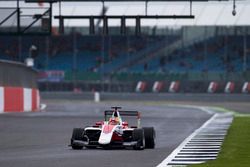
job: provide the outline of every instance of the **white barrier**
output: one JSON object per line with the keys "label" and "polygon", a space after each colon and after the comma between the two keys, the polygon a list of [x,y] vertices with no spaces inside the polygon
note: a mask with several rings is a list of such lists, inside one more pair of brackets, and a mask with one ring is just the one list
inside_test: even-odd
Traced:
{"label": "white barrier", "polygon": [[26,88],[24,88],[24,111],[27,112],[32,110],[32,89]]}
{"label": "white barrier", "polygon": [[210,93],[215,93],[217,91],[218,87],[218,83],[216,82],[210,82],[207,92]]}
{"label": "white barrier", "polygon": [[169,88],[169,92],[174,93],[178,92],[179,90],[180,82],[178,81],[172,81]]}
{"label": "white barrier", "polygon": [[243,85],[242,89],[242,93],[249,93],[250,91],[250,83],[249,82],[245,82]]}
{"label": "white barrier", "polygon": [[[39,109],[40,109],[41,98],[40,95],[40,91],[36,89],[35,92],[36,90],[36,97],[37,95],[36,99],[37,101],[36,106],[37,104],[36,108]],[[33,98],[32,97],[32,99],[33,99]]]}
{"label": "white barrier", "polygon": [[140,81],[137,83],[136,90],[134,91],[139,92],[144,92],[146,88],[146,82]]}
{"label": "white barrier", "polygon": [[94,102],[100,102],[100,93],[98,92],[94,92]]}
{"label": "white barrier", "polygon": [[155,81],[153,87],[152,86],[152,91],[156,93],[161,91],[163,87],[163,82],[157,81]]}
{"label": "white barrier", "polygon": [[227,83],[224,90],[225,93],[233,93],[233,92],[235,88],[235,83],[230,81],[231,82],[227,82]]}

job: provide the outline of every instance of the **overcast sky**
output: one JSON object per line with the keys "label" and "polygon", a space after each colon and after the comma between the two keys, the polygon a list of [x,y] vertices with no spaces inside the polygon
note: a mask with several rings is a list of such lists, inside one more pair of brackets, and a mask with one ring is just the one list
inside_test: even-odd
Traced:
{"label": "overcast sky", "polygon": [[[180,19],[176,20],[172,19],[146,20],[142,20],[142,26],[170,26],[193,25],[250,25],[250,1],[248,0],[236,2],[236,16],[232,16],[233,5],[233,1],[225,2],[193,2],[193,15],[195,15],[195,19]],[[190,11],[190,6],[188,2],[148,2],[148,15],[188,15]],[[145,2],[106,2],[105,4],[108,8],[107,15],[145,15]],[[62,4],[62,15],[99,15],[101,11],[102,7],[102,3],[98,2],[78,3],[66,2]],[[6,9],[1,9],[4,7],[14,7],[16,6],[15,2],[4,2],[0,1],[0,20],[9,13],[14,10]],[[89,24],[88,20],[66,20],[65,23],[66,26],[86,26]],[[53,15],[59,15],[58,3],[53,4]],[[32,4],[26,4],[21,1],[21,6],[26,7],[39,7],[38,3]],[[120,25],[120,20],[109,20],[109,25],[112,26]],[[35,10],[37,11],[31,10],[22,11],[24,12],[31,13],[35,13],[44,11],[46,9]],[[126,24],[131,26],[135,24],[135,20],[127,20]],[[56,26],[58,25],[58,21],[53,19],[53,25]],[[43,4],[43,8],[47,7],[47,4]],[[13,21],[8,24],[10,24],[14,21]]]}

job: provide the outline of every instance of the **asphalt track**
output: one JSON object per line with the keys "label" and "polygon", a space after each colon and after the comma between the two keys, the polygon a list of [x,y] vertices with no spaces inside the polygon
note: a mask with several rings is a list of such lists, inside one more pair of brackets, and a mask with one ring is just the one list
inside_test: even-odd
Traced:
{"label": "asphalt track", "polygon": [[[0,167],[52,167],[77,167],[81,166],[92,167],[100,166],[105,167],[111,167],[115,166],[126,167],[150,167],[155,166],[168,156],[186,137],[212,116],[208,113],[195,109],[176,107],[172,107],[162,104],[143,102],[109,102],[95,103],[88,101],[83,102],[78,100],[70,101],[51,100],[47,101],[48,107],[46,112],[34,113],[13,113],[0,115]],[[103,110],[115,105],[119,105],[128,110],[140,110],[142,113],[142,126],[154,126],[156,130],[156,148],[141,151],[129,150],[105,150],[99,149],[73,150],[68,146],[73,128],[91,125],[96,121],[103,119]]]}

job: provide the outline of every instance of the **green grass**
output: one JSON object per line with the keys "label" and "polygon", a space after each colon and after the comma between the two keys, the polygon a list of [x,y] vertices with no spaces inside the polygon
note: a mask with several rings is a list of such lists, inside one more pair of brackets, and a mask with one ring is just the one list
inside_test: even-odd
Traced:
{"label": "green grass", "polygon": [[250,117],[248,117],[236,116],[223,143],[222,148],[216,160],[206,162],[206,163],[198,165],[192,165],[192,167],[250,167]]}

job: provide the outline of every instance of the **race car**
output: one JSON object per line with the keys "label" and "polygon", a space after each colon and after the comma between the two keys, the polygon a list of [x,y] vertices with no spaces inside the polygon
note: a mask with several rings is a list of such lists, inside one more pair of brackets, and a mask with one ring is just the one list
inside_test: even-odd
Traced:
{"label": "race car", "polygon": [[[95,125],[82,128],[74,128],[73,131],[71,140],[70,145],[73,149],[94,148],[132,148],[136,150],[142,150],[146,148],[152,149],[155,148],[155,131],[153,127],[140,127],[140,111],[127,111],[121,110],[120,111],[121,107],[111,107],[112,110],[108,110],[104,111],[104,117],[105,117],[104,121],[96,122]],[[137,126],[130,126],[129,128],[128,122],[122,120],[122,116],[129,116],[137,118]]]}

